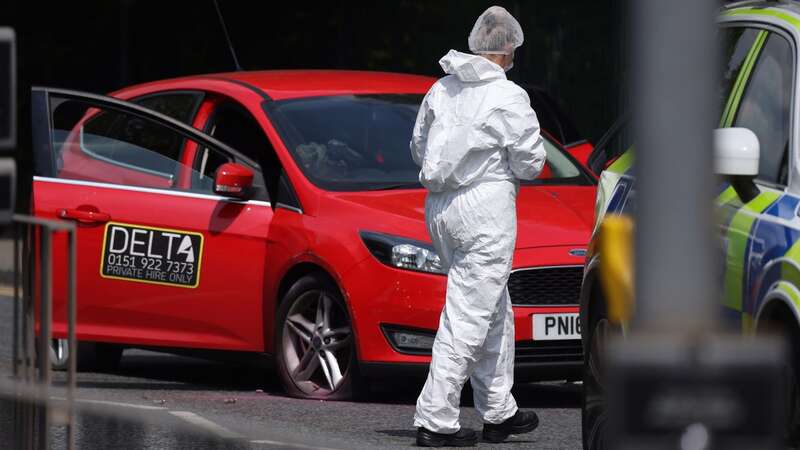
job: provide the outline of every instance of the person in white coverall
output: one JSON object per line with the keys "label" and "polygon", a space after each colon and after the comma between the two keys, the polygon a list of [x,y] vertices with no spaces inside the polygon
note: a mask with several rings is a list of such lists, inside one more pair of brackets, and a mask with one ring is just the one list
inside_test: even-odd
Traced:
{"label": "person in white coverall", "polygon": [[516,241],[516,198],[520,180],[531,180],[537,177],[544,166],[546,157],[537,117],[524,90],[506,78],[505,72],[513,65],[513,51],[524,42],[520,25],[504,8],[494,6],[479,17],[469,37],[470,55],[452,50],[440,60],[440,65],[448,75],[436,82],[425,97],[418,114],[410,146],[413,159],[421,166],[420,181],[429,190],[424,211],[429,234],[447,272],[446,302],[433,346],[429,375],[417,402],[414,424],[417,429],[417,444],[423,446],[471,446],[477,443],[477,433],[459,426],[459,407],[462,388],[469,376],[474,393],[474,405],[484,421],[483,438],[491,442],[502,442],[510,435],[533,431],[539,423],[535,413],[519,411],[512,395],[515,338],[513,312],[507,287]]}

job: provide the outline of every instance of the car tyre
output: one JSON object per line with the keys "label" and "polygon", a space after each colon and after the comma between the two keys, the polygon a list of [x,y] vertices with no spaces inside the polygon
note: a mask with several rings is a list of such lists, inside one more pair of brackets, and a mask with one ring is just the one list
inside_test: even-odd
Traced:
{"label": "car tyre", "polygon": [[337,286],[327,276],[318,273],[305,276],[297,281],[285,294],[277,313],[274,341],[278,372],[286,392],[293,397],[332,400],[346,400],[360,397],[366,390],[365,381],[359,371],[353,327],[347,307]]}
{"label": "car tyre", "polygon": [[608,320],[603,299],[594,302],[590,311],[587,330],[590,334],[588,338],[586,353],[583,364],[583,392],[581,410],[583,450],[604,450],[609,448],[607,428],[606,387],[604,377],[604,354],[610,334],[615,332],[615,328]]}
{"label": "car tyre", "polygon": [[788,445],[795,446],[800,442],[800,330],[795,324],[787,325],[778,326],[778,331],[785,340],[787,349],[789,356],[785,369],[785,391],[787,400],[786,405],[785,416],[787,421],[785,435]]}
{"label": "car tyre", "polygon": [[68,340],[64,339],[57,339],[51,339],[50,352],[50,359],[52,370],[57,371],[65,371],[68,369],[69,357],[69,353]]}
{"label": "car tyre", "polygon": [[[101,372],[108,372],[118,370],[121,360],[123,351],[123,346],[106,343],[86,343],[88,348],[84,350],[79,343],[78,350],[79,354],[78,364],[79,370],[93,370]],[[86,351],[85,359],[82,364],[81,356],[81,351]],[[94,347],[92,352],[91,347]]]}

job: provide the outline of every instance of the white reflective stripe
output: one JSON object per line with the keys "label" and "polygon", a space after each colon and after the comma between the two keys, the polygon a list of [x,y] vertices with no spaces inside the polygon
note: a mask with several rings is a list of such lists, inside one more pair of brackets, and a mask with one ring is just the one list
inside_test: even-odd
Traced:
{"label": "white reflective stripe", "polygon": [[177,191],[115,184],[77,180],[55,178],[38,176],[34,176],[34,181],[84,186],[148,193],[210,200],[215,201],[223,201],[231,203],[238,203],[259,206],[271,206],[271,203],[267,201],[255,200],[242,201],[233,198],[214,195],[196,193],[181,191]]}

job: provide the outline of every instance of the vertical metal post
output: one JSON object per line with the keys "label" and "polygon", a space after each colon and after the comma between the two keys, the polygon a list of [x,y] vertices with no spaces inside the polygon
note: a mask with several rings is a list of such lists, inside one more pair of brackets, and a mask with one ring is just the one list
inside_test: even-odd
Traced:
{"label": "vertical metal post", "polygon": [[[30,268],[28,264],[30,260],[33,228],[28,224],[19,226],[24,230],[21,259],[22,272],[20,273],[22,289],[20,326],[21,370],[21,384],[26,387],[32,383],[32,369],[31,364],[32,346],[29,342],[32,338],[32,303]],[[22,401],[20,407],[20,433],[18,437],[19,448],[26,450],[33,450],[34,446],[33,438],[34,432],[34,408],[30,402]]]}
{"label": "vertical metal post", "polygon": [[637,184],[636,283],[637,315],[634,327],[652,331],[671,331],[691,334],[707,331],[714,322],[718,296],[715,287],[713,244],[713,207],[712,131],[715,125],[714,82],[717,71],[714,26],[718,2],[711,0],[637,0],[632,2],[634,31],[632,41],[634,77],[634,130],[636,134]]}
{"label": "vertical metal post", "polygon": [[[12,225],[13,233],[12,237],[13,241],[13,304],[13,348],[12,352],[13,376],[17,386],[19,386],[19,350],[21,343],[20,335],[21,325],[21,310],[19,290],[20,283],[19,252],[19,224],[13,223]],[[14,444],[16,448],[22,448],[21,439],[24,432],[24,403],[19,400],[20,396],[18,394],[14,404]]]}
{"label": "vertical metal post", "polygon": [[[36,227],[21,221],[19,226],[22,230],[22,252],[20,256],[21,265],[21,271],[20,275],[21,287],[20,347],[21,352],[20,357],[20,373],[22,386],[27,388],[33,384],[35,370],[32,358],[34,354],[34,313],[32,275],[33,269],[31,265],[33,260],[32,256],[36,248],[35,238]],[[36,410],[33,403],[22,399],[19,411],[20,433],[17,438],[20,449],[33,450],[35,446],[35,418]]]}
{"label": "vertical metal post", "polygon": [[[23,328],[23,333],[25,384],[31,386],[35,381],[35,309],[35,255],[39,253],[42,243],[36,239],[37,233],[41,235],[41,228],[37,225],[29,224],[25,227],[26,231],[25,242],[23,250],[25,256],[23,278],[23,303],[24,307]],[[25,419],[26,435],[25,448],[31,450],[35,448],[35,426],[36,409],[34,404],[26,402],[27,413]]]}
{"label": "vertical metal post", "polygon": [[[32,359],[34,352],[33,343],[33,308],[31,287],[32,269],[29,265],[31,261],[34,227],[20,220],[16,225],[17,239],[22,239],[21,251],[15,255],[15,263],[18,270],[15,277],[15,294],[19,303],[18,360],[17,381],[22,388],[29,388],[34,381],[34,369]],[[34,437],[35,423],[35,408],[32,402],[20,395],[17,399],[15,446],[21,450],[33,450],[35,445]],[[19,240],[16,246],[19,250]]]}
{"label": "vertical metal post", "polygon": [[[24,293],[20,291],[24,282],[24,274],[21,268],[21,256],[24,251],[25,245],[20,245],[20,235],[26,234],[20,232],[21,229],[28,230],[20,224],[14,222],[13,226],[13,309],[13,349],[12,353],[13,365],[13,374],[15,382],[18,387],[24,382],[28,382],[27,373],[25,347],[25,333],[26,327],[25,317]],[[15,401],[14,441],[17,449],[30,449],[32,444],[30,438],[33,429],[29,428],[31,411],[30,403],[22,400],[22,396],[18,395]]]}
{"label": "vertical metal post", "polygon": [[67,231],[68,239],[68,385],[67,394],[68,416],[68,427],[67,446],[68,450],[73,450],[75,447],[75,432],[74,425],[75,415],[74,400],[76,385],[77,353],[76,328],[77,314],[77,288],[76,284],[77,266],[77,232],[74,228]]}
{"label": "vertical metal post", "polygon": [[19,276],[19,225],[15,223],[11,225],[13,230],[12,236],[13,242],[13,310],[12,367],[13,378],[17,380],[19,373],[20,317],[20,313]]}
{"label": "vertical metal post", "polygon": [[[40,265],[41,269],[40,290],[40,325],[38,357],[39,363],[39,378],[40,388],[43,394],[49,389],[51,382],[50,343],[51,339],[52,311],[52,230],[46,227],[41,227]],[[38,427],[39,447],[44,450],[49,450],[49,408],[46,401],[41,401],[39,409]]]}

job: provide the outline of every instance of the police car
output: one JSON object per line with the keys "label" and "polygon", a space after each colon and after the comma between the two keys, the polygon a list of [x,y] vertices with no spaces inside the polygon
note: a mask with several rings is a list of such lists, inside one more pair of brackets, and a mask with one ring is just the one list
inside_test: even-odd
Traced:
{"label": "police car", "polygon": [[[742,175],[722,158],[736,145],[755,156],[758,152],[757,176],[749,178],[737,177],[720,188],[717,214],[724,258],[722,314],[729,325],[750,334],[778,330],[787,338],[793,353],[786,370],[792,386],[787,401],[789,416],[788,433],[790,439],[797,440],[800,421],[800,396],[797,389],[800,360],[800,157],[800,127],[797,62],[800,58],[800,3],[751,2],[729,4],[720,13],[718,21],[722,50],[722,75],[718,91],[721,116],[716,141],[717,167],[723,175]],[[598,144],[589,165],[607,166],[601,177],[597,200],[594,234],[588,250],[581,296],[581,323],[585,324],[583,336],[584,360],[584,399],[582,409],[582,428],[584,449],[607,448],[603,431],[606,420],[603,398],[604,384],[601,355],[607,335],[617,327],[608,321],[599,274],[597,231],[601,222],[610,215],[632,214],[636,207],[635,180],[631,171],[633,159],[629,134],[624,124],[617,124]]]}

